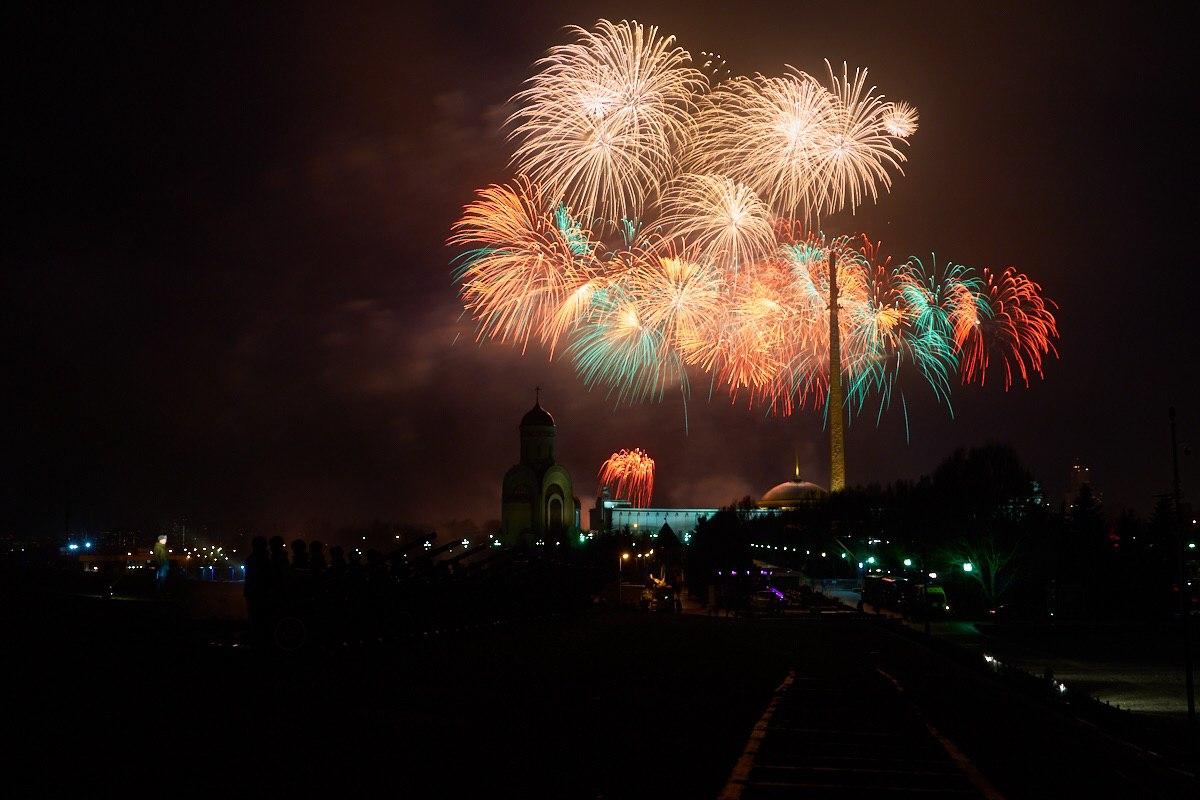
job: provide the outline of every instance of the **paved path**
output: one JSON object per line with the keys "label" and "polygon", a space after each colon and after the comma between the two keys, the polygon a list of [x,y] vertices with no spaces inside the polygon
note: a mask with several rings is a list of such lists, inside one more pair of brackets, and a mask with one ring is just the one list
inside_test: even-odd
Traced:
{"label": "paved path", "polygon": [[[1148,714],[1182,717],[1187,714],[1182,668],[1182,644],[1176,645],[1171,633],[1154,630],[1119,629],[1079,632],[1067,627],[1059,631],[1041,626],[1013,626],[993,634],[982,632],[971,622],[959,620],[933,622],[931,633],[982,655],[986,653],[1007,664],[1035,675],[1043,675],[1048,668],[1064,684],[1129,711]],[[828,592],[848,607],[858,607],[859,593],[850,591]],[[893,611],[883,610],[880,615],[901,621],[915,629],[923,629],[922,623],[907,620]],[[875,613],[869,604],[863,609],[868,613]]]}
{"label": "paved path", "polygon": [[884,671],[829,676],[788,674],[757,724],[719,800],[797,797],[811,798],[898,797],[953,797],[1001,800],[1002,796],[952,741],[930,724],[904,694],[902,686]]}

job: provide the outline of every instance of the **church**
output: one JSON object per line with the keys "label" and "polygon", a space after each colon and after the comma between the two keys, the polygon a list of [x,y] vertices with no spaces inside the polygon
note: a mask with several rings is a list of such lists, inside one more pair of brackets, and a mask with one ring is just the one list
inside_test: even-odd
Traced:
{"label": "church", "polygon": [[504,540],[510,543],[526,540],[530,545],[541,541],[550,544],[557,542],[570,530],[579,526],[580,502],[574,493],[571,477],[564,467],[555,463],[556,425],[552,415],[540,406],[540,389],[536,393],[535,405],[522,418],[519,426],[520,444],[520,462],[509,469],[504,476],[502,491],[501,527]]}

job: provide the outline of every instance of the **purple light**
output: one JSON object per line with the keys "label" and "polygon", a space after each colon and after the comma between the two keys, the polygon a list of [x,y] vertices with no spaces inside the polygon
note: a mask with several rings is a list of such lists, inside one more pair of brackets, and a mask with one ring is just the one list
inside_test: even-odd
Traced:
{"label": "purple light", "polygon": [[781,601],[785,599],[785,596],[783,592],[777,588],[769,585],[768,589]]}

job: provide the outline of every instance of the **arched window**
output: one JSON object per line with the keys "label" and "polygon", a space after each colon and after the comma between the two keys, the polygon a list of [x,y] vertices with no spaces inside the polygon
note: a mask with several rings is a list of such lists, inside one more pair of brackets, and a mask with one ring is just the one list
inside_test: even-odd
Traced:
{"label": "arched window", "polygon": [[564,513],[562,498],[556,495],[549,498],[547,505],[547,526],[549,530],[557,532],[562,531],[565,527],[563,517]]}

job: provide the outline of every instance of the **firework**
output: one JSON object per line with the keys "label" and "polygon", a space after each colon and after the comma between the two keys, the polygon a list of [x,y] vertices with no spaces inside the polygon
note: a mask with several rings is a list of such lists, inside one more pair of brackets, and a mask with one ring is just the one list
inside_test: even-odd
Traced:
{"label": "firework", "polygon": [[690,261],[684,258],[641,253],[625,276],[625,282],[638,318],[651,328],[663,331],[663,345],[679,348],[702,337],[706,323],[722,312],[725,287],[721,272],[710,263]]}
{"label": "firework", "polygon": [[964,382],[978,381],[984,383],[992,354],[1003,364],[1006,391],[1018,378],[1029,386],[1031,373],[1042,375],[1042,359],[1049,354],[1058,355],[1053,341],[1058,337],[1056,321],[1053,315],[1054,302],[1043,297],[1039,286],[1012,268],[1006,268],[998,275],[985,268],[982,273],[985,286],[980,295],[979,311],[959,341],[963,354],[962,374]]}
{"label": "firework", "polygon": [[751,188],[723,176],[686,174],[672,183],[663,201],[663,213],[658,227],[663,238],[680,244],[688,258],[717,266],[726,272],[737,273],[739,266],[762,260],[771,254],[776,245],[774,228],[768,207]]}
{"label": "firework", "polygon": [[883,115],[882,124],[887,132],[894,137],[905,139],[914,134],[918,127],[919,116],[917,110],[910,104],[905,102],[889,103]]}
{"label": "firework", "polygon": [[639,217],[648,198],[655,198],[673,174],[680,145],[689,137],[695,96],[708,87],[704,74],[688,66],[691,55],[674,44],[674,36],[660,36],[656,27],[625,21],[616,24],[601,19],[592,31],[577,27],[568,28],[576,41],[553,49],[539,63],[541,70],[529,80],[529,87],[512,98],[520,106],[508,119],[512,137],[521,141],[512,159],[517,169],[545,187],[552,201],[562,201],[578,216],[613,220]]}
{"label": "firework", "polygon": [[456,276],[466,310],[478,322],[478,337],[511,342],[526,350],[531,337],[536,336],[553,351],[563,330],[573,326],[590,301],[593,283],[599,276],[594,250],[582,229],[569,225],[561,227],[547,211],[548,204],[540,189],[523,177],[508,186],[495,185],[478,191],[478,199],[466,207],[449,242],[455,245],[472,247],[461,260]]}
{"label": "firework", "polygon": [[593,294],[591,308],[575,329],[568,351],[582,380],[590,388],[600,385],[608,386],[608,396],[616,401],[633,403],[651,400],[661,400],[666,388],[674,386],[686,387],[686,375],[681,361],[670,346],[664,328],[651,325],[641,316],[636,299],[631,296],[625,282],[616,282]]}
{"label": "firework", "polygon": [[599,471],[599,480],[602,486],[607,486],[616,498],[628,500],[634,507],[645,508],[649,506],[653,491],[655,462],[645,451],[637,448],[631,450],[623,449],[614,453],[604,462]]}
{"label": "firework", "polygon": [[798,326],[797,314],[802,313],[802,306],[795,301],[786,269],[776,259],[756,264],[739,275],[729,294],[724,313],[711,317],[709,324],[701,329],[701,336],[683,343],[684,358],[713,374],[716,381],[727,388],[733,397],[745,389],[751,399],[761,394],[778,378],[786,360],[786,347],[796,339],[791,334]]}
{"label": "firework", "polygon": [[[868,81],[867,70],[827,65],[827,83],[790,66],[780,75],[733,76],[721,56],[703,52],[696,70],[688,53],[652,26],[600,20],[592,29],[568,28],[572,42],[552,49],[514,101],[518,106],[509,119],[520,178],[481,190],[454,226],[449,244],[464,249],[454,270],[464,307],[477,326],[477,336],[528,348],[531,340],[570,358],[586,387],[603,387],[616,403],[661,400],[668,389],[689,393],[689,374],[702,373],[713,390],[783,415],[808,407],[842,418],[877,400],[880,414],[913,375],[948,405],[954,374],[965,383],[983,383],[990,369],[1003,371],[1005,387],[1041,374],[1045,357],[1056,354],[1055,306],[1030,279],[1010,267],[998,273],[913,257],[896,266],[868,236],[828,236],[812,232],[815,221],[878,199],[903,172],[905,143],[918,131],[918,112],[910,103],[886,100]],[[829,407],[834,374],[841,378],[846,409]],[[836,308],[831,308],[831,260],[836,260]],[[834,330],[839,335],[838,360],[831,357]]]}
{"label": "firework", "polygon": [[726,175],[735,181],[751,187],[778,213],[788,216],[811,217],[816,205],[814,173],[818,151],[817,146],[834,113],[832,98],[827,91],[804,73],[795,72],[779,78],[741,77],[727,82],[708,97],[698,117],[695,146],[688,159],[695,170]]}
{"label": "firework", "polygon": [[885,125],[890,106],[866,84],[867,70],[855,70],[852,78],[845,63],[840,77],[836,76],[831,65],[826,62],[832,87],[833,111],[822,125],[816,138],[814,164],[815,195],[820,209],[829,215],[847,206],[852,210],[863,202],[868,194],[874,202],[878,199],[879,186],[890,190],[891,180],[888,167],[903,175],[900,165],[905,159],[904,154],[896,147],[897,137],[890,135]]}

